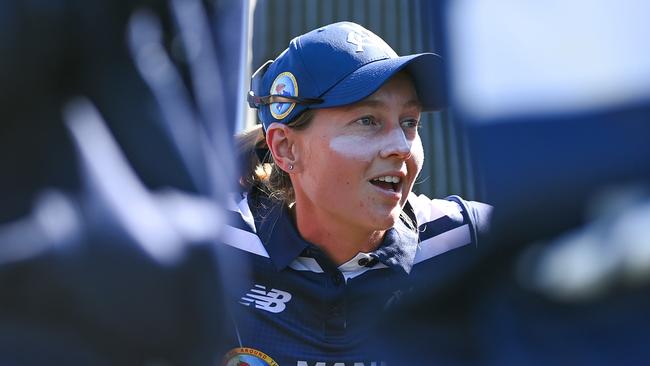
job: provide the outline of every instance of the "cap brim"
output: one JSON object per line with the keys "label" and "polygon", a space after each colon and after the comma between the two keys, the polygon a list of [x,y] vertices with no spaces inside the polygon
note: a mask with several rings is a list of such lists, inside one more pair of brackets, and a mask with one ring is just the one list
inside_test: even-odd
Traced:
{"label": "cap brim", "polygon": [[322,95],[324,102],[314,107],[319,108],[325,108],[346,105],[360,101],[378,90],[385,82],[402,69],[406,69],[412,77],[423,111],[435,111],[446,107],[447,101],[444,91],[442,59],[434,53],[422,53],[394,58],[379,60],[366,64],[347,76],[333,87]]}

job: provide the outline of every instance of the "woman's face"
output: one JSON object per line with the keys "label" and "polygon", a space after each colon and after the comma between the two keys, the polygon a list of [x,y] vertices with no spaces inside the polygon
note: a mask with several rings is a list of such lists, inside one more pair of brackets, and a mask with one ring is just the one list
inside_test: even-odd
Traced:
{"label": "woman's face", "polygon": [[300,171],[293,175],[293,183],[296,190],[296,200],[306,200],[298,205],[310,209],[310,215],[318,219],[329,218],[371,230],[382,230],[393,227],[423,165],[423,150],[418,131],[420,115],[420,105],[411,78],[402,72],[391,79],[372,95],[354,105],[316,110],[311,126],[297,134],[296,146],[301,153],[299,159]]}

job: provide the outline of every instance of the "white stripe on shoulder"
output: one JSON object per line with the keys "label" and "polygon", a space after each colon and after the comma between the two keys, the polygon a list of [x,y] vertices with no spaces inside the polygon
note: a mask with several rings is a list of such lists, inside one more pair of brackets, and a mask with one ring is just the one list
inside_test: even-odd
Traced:
{"label": "white stripe on shoulder", "polygon": [[446,252],[471,243],[471,239],[469,225],[466,224],[445,232],[421,242],[419,245],[415,255],[414,264],[424,261]]}
{"label": "white stripe on shoulder", "polygon": [[441,199],[431,199],[424,195],[417,195],[411,192],[408,199],[415,213],[418,225],[433,221],[443,216],[452,216],[456,215],[460,212],[462,212],[462,207],[455,202]]}
{"label": "white stripe on shoulder", "polygon": [[249,226],[255,233],[256,231],[253,215],[248,204],[247,197],[247,193],[242,193],[240,194],[233,194],[231,199],[227,199],[227,209],[235,212],[239,213],[242,218]]}
{"label": "white stripe on shoulder", "polygon": [[322,273],[324,272],[321,266],[317,262],[314,258],[304,257],[298,257],[288,265],[289,267],[295,270],[302,271],[306,271],[318,273]]}
{"label": "white stripe on shoulder", "polygon": [[268,258],[269,256],[262,242],[256,234],[243,230],[228,225],[224,225],[222,230],[221,241],[225,244],[239,249],[251,253]]}

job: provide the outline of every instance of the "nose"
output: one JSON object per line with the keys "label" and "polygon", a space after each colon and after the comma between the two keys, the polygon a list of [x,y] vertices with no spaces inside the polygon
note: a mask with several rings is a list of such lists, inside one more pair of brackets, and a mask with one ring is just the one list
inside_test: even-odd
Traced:
{"label": "nose", "polygon": [[404,160],[411,158],[411,149],[413,141],[406,138],[404,131],[400,128],[392,128],[386,135],[380,150],[380,157],[385,158],[395,157]]}

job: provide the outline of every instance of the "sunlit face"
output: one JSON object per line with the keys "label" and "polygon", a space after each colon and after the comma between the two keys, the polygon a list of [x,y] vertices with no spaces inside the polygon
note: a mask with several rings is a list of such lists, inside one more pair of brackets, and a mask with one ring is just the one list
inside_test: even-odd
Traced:
{"label": "sunlit face", "polygon": [[337,220],[369,230],[382,230],[392,227],[398,218],[423,164],[423,151],[418,129],[421,108],[412,81],[408,75],[399,72],[376,92],[362,101],[352,105],[341,107],[318,109],[310,126],[297,134],[296,146],[300,153],[299,162],[301,171],[291,176],[296,192],[296,202],[309,209],[309,214],[314,217]]}

